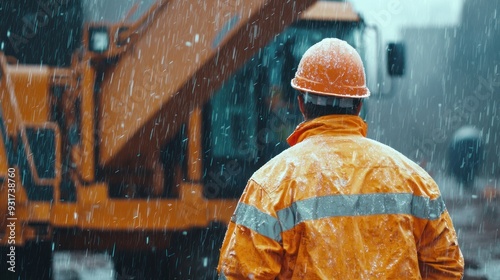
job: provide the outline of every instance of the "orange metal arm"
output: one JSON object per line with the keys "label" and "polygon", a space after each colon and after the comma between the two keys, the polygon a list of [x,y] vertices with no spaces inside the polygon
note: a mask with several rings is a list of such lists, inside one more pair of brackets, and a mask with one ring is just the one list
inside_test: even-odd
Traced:
{"label": "orange metal arm", "polygon": [[200,108],[196,108],[191,114],[190,116],[188,128],[188,168],[187,175],[190,180],[197,182],[201,181],[202,177],[202,161],[201,157],[202,153],[202,146],[199,135],[201,135],[202,113]]}
{"label": "orange metal arm", "polygon": [[95,127],[95,115],[94,92],[95,74],[94,69],[91,68],[89,60],[82,63],[83,67],[82,71],[83,77],[81,96],[81,167],[80,171],[82,179],[86,182],[92,182],[95,178],[95,133],[94,135]]}

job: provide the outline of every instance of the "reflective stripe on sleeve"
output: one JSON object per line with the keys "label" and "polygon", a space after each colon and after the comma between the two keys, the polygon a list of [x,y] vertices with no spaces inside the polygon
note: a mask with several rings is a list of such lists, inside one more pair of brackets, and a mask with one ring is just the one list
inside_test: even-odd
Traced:
{"label": "reflective stripe on sleeve", "polygon": [[433,200],[427,197],[416,196],[408,193],[393,193],[389,194],[336,195],[311,198],[295,202],[289,207],[283,209],[277,212],[278,219],[271,216],[250,205],[239,203],[232,220],[236,224],[244,226],[262,235],[270,238],[278,242],[281,242],[281,232],[289,230],[304,221],[335,217],[362,216],[384,214],[402,214],[411,215],[423,219],[434,220],[440,217],[445,210],[445,204],[441,197]]}
{"label": "reflective stripe on sleeve", "polygon": [[277,215],[282,227],[283,231],[289,230],[301,222],[331,217],[348,216],[359,216],[383,214],[406,214],[425,219],[434,220],[441,216],[445,209],[444,203],[441,197],[434,200],[425,197],[415,196],[411,194],[403,193],[399,194],[374,194],[352,195],[340,195],[317,197],[295,202],[291,206],[278,211]]}
{"label": "reflective stripe on sleeve", "polygon": [[244,226],[262,235],[272,239],[278,242],[282,241],[281,240],[281,229],[280,224],[277,219],[268,214],[261,212],[260,210],[253,206],[242,203],[238,203],[238,205],[234,215],[233,214],[232,221],[237,224]]}

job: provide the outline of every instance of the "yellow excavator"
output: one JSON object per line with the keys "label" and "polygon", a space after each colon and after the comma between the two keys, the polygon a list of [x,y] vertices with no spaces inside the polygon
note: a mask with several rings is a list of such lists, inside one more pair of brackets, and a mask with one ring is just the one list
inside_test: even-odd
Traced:
{"label": "yellow excavator", "polygon": [[[208,0],[204,1],[160,0],[133,23],[85,23],[81,46],[72,54],[71,65],[64,67],[21,64],[13,57],[0,54],[0,243],[7,252],[1,257],[19,253],[12,264],[20,264],[19,251],[28,246],[36,248],[45,244],[48,258],[57,252],[70,251],[106,252],[114,258],[115,276],[130,277],[125,279],[213,279],[221,239],[247,180],[256,169],[286,147],[285,138],[301,120],[289,84],[300,57],[308,47],[325,37],[338,37],[357,47],[362,47],[364,22],[347,2],[302,0],[296,1],[253,0],[249,1]],[[57,272],[49,269],[49,275]]]}

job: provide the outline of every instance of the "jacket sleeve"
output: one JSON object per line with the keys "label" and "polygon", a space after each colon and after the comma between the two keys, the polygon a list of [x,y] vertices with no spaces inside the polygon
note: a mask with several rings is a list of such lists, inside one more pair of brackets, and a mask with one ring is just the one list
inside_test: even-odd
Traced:
{"label": "jacket sleeve", "polygon": [[435,220],[429,220],[426,224],[419,243],[419,263],[421,274],[423,279],[462,279],[464,270],[464,262],[462,254],[459,247],[455,230],[448,212],[445,209],[442,214]]}
{"label": "jacket sleeve", "polygon": [[272,201],[265,191],[255,182],[250,180],[239,202],[236,210],[228,227],[221,250],[218,268],[220,279],[275,279],[280,272],[283,249],[281,245],[281,229],[276,214],[273,210]]}

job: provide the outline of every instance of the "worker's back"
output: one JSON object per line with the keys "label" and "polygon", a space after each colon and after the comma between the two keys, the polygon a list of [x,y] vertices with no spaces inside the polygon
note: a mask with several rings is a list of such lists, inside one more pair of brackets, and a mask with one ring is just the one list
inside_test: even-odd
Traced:
{"label": "worker's back", "polygon": [[[285,279],[421,279],[419,259],[432,262],[434,257],[444,255],[438,250],[448,250],[448,245],[436,236],[446,222],[451,224],[437,186],[429,175],[418,166],[390,147],[364,137],[358,124],[363,123],[360,118],[352,116],[333,117],[336,129],[326,131],[324,123],[331,129],[331,115],[311,121],[305,135],[297,144],[280,154],[253,175],[252,180],[261,187],[272,202],[274,209],[267,209],[272,216],[276,216],[281,228],[281,236],[276,241],[283,243],[284,254],[280,276]],[[449,257],[455,261],[459,254],[458,247],[450,249]],[[445,228],[446,234],[456,235]]]}
{"label": "worker's back", "polygon": [[371,94],[366,86],[363,63],[355,50],[345,42],[334,38],[327,38],[309,48],[302,57],[291,85],[298,93],[299,108],[305,121],[298,126],[287,140],[291,147],[268,162],[251,177],[232,217],[222,247],[218,270],[222,279],[408,279],[461,279],[463,272],[463,258],[459,248],[455,231],[436,184],[426,172],[401,154],[386,146],[365,138],[368,125],[358,116],[364,99]]}

